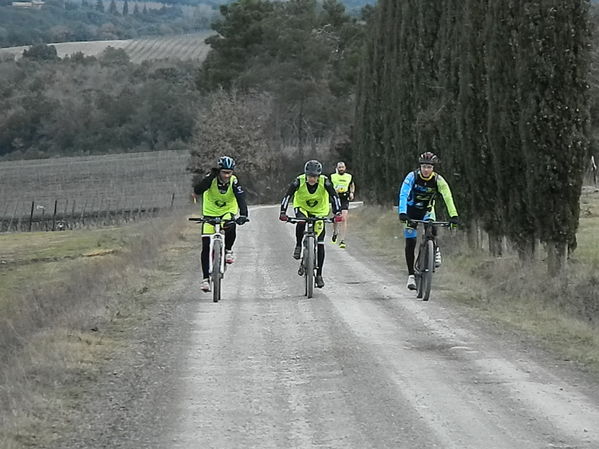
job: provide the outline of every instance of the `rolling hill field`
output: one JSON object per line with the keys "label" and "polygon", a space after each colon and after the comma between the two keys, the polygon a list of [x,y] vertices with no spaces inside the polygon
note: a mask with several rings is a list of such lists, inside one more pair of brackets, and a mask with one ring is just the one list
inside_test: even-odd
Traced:
{"label": "rolling hill field", "polygon": [[[87,56],[96,56],[109,47],[125,50],[133,63],[140,63],[145,60],[171,58],[185,60],[204,60],[210,48],[203,42],[212,32],[201,32],[192,34],[123,40],[115,40],[80,42],[68,42],[48,44],[55,46],[59,57],[64,57],[80,52]],[[19,47],[0,48],[0,59],[9,58],[20,58],[24,50],[30,46],[21,46]]]}

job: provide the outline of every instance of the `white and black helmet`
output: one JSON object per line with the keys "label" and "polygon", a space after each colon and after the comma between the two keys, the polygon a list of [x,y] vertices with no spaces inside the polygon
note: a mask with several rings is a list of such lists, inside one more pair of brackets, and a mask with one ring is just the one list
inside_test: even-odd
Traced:
{"label": "white and black helmet", "polygon": [[235,168],[235,163],[234,159],[228,156],[223,156],[218,159],[217,166],[219,169],[232,170]]}
{"label": "white and black helmet", "polygon": [[310,160],[305,163],[304,170],[305,175],[310,176],[320,176],[322,173],[322,165],[319,161],[315,160]]}

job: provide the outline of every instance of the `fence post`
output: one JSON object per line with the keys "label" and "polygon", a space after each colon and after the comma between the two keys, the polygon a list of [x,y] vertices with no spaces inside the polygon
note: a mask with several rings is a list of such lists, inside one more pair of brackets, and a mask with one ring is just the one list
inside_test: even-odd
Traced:
{"label": "fence post", "polygon": [[173,192],[171,197],[171,201],[170,208],[172,210],[174,205],[175,195],[175,193]]}
{"label": "fence post", "polygon": [[140,200],[140,204],[139,204],[137,216],[137,220],[141,219],[140,218],[142,207],[143,200]]}
{"label": "fence post", "polygon": [[55,231],[56,219],[57,209],[57,205],[58,201],[59,200],[55,199],[54,209],[53,213],[52,222],[52,231]]}
{"label": "fence post", "polygon": [[[69,219],[69,229],[74,229],[75,218],[76,200],[77,199],[73,199],[72,206],[72,210]],[[65,216],[65,221],[66,221],[66,217]],[[66,225],[66,223],[65,222],[65,227]]]}
{"label": "fence post", "polygon": [[32,230],[33,213],[34,213],[35,202],[33,201],[32,200],[31,207],[30,217],[29,221],[28,232],[31,232]]}

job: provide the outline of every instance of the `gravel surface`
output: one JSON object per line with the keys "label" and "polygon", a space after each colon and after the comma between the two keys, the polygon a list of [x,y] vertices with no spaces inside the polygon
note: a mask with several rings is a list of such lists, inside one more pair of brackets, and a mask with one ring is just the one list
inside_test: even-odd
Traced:
{"label": "gravel surface", "polygon": [[251,223],[239,229],[236,247],[237,261],[226,274],[222,301],[217,304],[199,290],[197,263],[200,247],[196,244],[179,262],[177,281],[162,291],[150,292],[161,299],[152,318],[135,332],[139,337],[128,352],[115,359],[102,382],[95,384],[79,415],[72,418],[77,430],[61,439],[57,447],[64,448],[407,448],[544,448],[599,448],[599,401],[596,384],[563,362],[556,361],[518,337],[472,319],[442,300],[440,292],[425,304],[405,289],[405,275],[395,267],[383,267],[362,248],[350,246],[344,251],[328,243],[324,275],[326,286],[310,299],[303,297],[303,279],[296,275],[297,262],[290,257],[293,249],[293,227],[278,222],[274,206],[253,209]]}

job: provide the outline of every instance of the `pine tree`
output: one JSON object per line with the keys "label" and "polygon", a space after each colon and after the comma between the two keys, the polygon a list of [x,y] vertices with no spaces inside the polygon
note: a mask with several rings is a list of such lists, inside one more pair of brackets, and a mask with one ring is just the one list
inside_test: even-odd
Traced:
{"label": "pine tree", "polygon": [[105,11],[105,8],[102,0],[97,0],[96,3],[95,9],[98,11],[103,12]]}
{"label": "pine tree", "polygon": [[129,14],[129,9],[128,0],[125,0],[123,6],[122,15],[124,16],[128,16]]}

